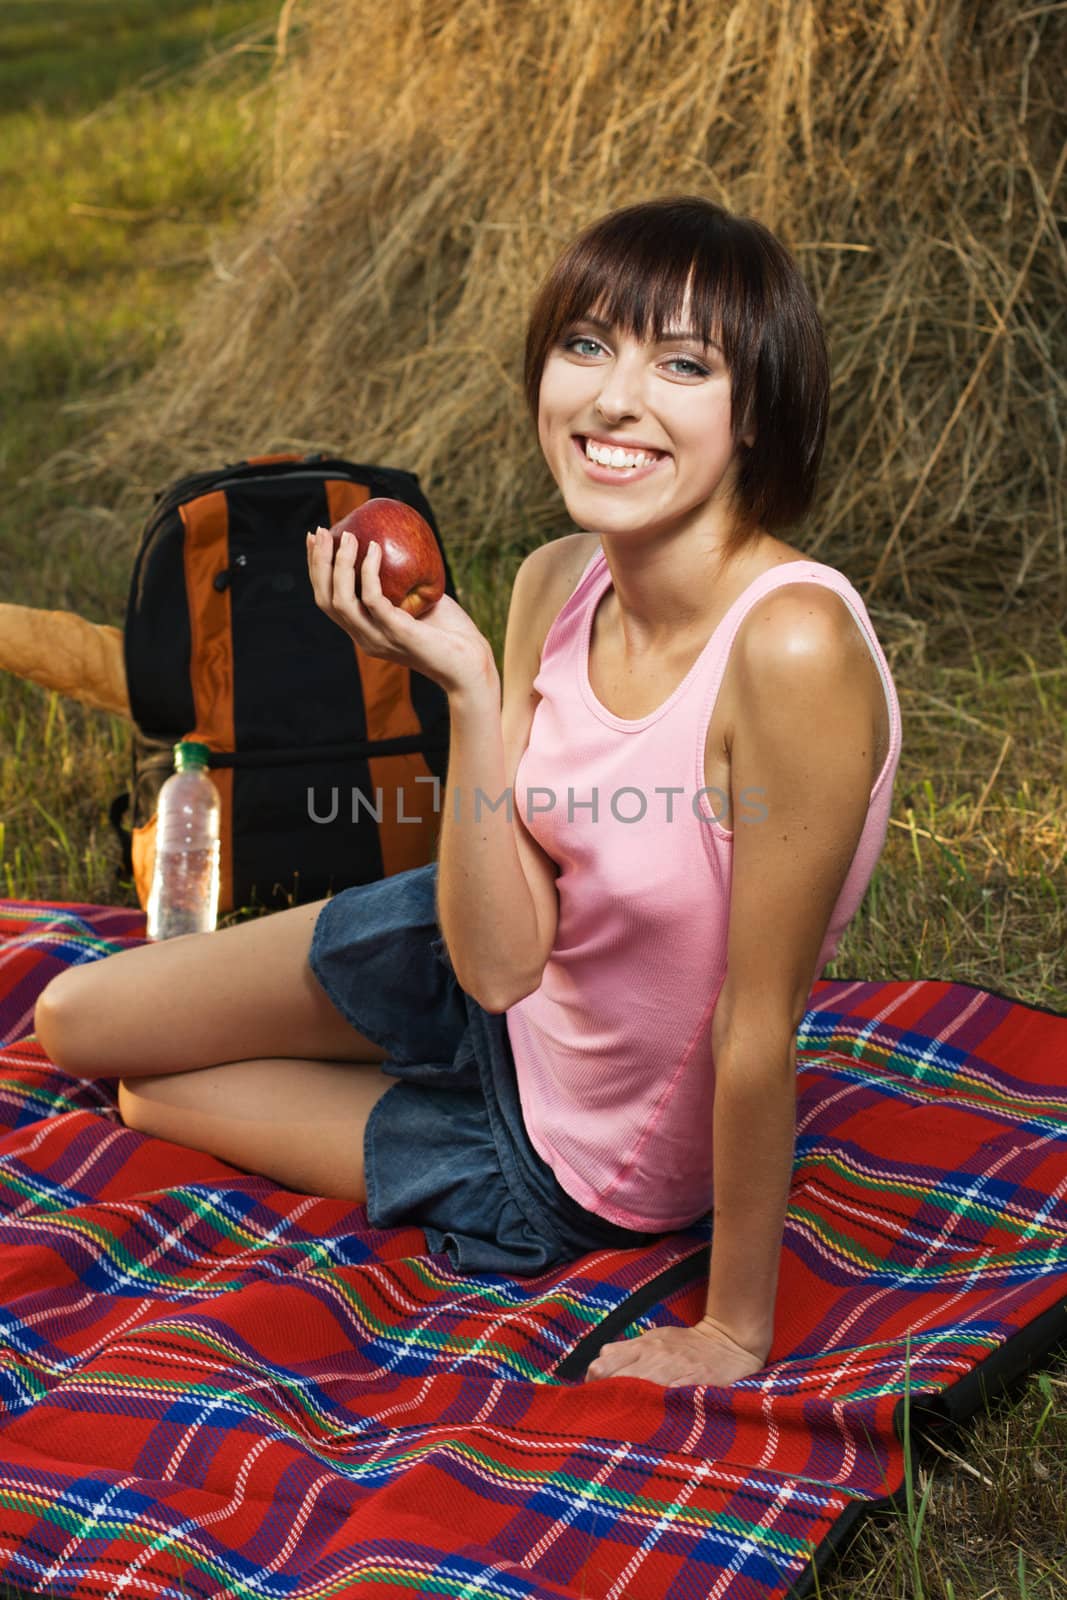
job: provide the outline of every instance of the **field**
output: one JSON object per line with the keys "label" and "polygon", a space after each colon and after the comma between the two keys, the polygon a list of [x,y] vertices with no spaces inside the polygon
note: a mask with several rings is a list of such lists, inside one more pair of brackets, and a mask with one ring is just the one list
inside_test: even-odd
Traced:
{"label": "field", "polygon": [[[224,249],[253,207],[272,133],[279,62],[277,4],[180,0],[17,0],[5,8],[0,61],[0,286],[5,308],[0,386],[0,601],[73,611],[121,627],[140,519],[131,508],[152,464],[92,460],[93,441],[110,416],[120,417],[134,386],[176,349],[191,296],[207,276],[224,272]],[[870,610],[893,666],[904,718],[904,745],[887,845],[867,897],[827,976],[950,978],[1067,1012],[1067,802],[1064,773],[1067,720],[1067,640],[1061,627],[1026,628],[1024,616],[975,618],[970,633],[894,605]],[[1058,1596],[1067,1591],[1067,1359],[1061,1357],[1011,1399],[998,1400],[952,1453],[926,1452],[910,1516],[867,1525],[820,1592],[829,1600],[975,1600]],[[121,876],[106,809],[129,779],[128,725],[0,673],[0,895],[136,904],[132,884]],[[509,584],[532,535],[520,526],[499,542],[456,541],[454,562],[461,596],[501,657]],[[344,445],[337,437],[307,440],[307,448]],[[432,470],[423,483],[435,504],[439,483]]]}

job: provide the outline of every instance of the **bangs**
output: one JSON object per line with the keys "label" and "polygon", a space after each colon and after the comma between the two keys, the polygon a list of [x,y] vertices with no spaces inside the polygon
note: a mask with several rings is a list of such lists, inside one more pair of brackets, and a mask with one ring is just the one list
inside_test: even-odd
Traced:
{"label": "bangs", "polygon": [[[563,287],[549,324],[549,342],[554,342],[574,321],[595,318],[638,339],[659,342],[668,334],[692,333],[704,342],[720,344],[729,365],[732,342],[724,325],[724,306],[731,306],[728,265],[721,257],[710,263],[699,258],[664,260],[661,255],[650,264],[627,258],[583,264],[573,281]],[[692,297],[687,309],[687,293]]]}

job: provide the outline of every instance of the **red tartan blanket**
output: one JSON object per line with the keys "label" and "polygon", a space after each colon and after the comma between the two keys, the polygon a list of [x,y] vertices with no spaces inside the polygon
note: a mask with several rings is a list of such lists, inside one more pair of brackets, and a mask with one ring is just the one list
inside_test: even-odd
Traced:
{"label": "red tartan blanket", "polygon": [[49,1063],[31,1033],[35,995],[62,966],[100,958],[144,938],[143,912],[95,905],[0,901],[0,1577],[27,1592],[79,1598],[441,1596],[510,1600],[532,1595],[614,1600],[777,1600],[805,1594],[856,1518],[902,1492],[901,1412],[907,1387],[913,1419],[965,1418],[986,1391],[1023,1370],[1067,1334],[1067,1017],[944,981],[819,982],[798,1037],[798,1135],[773,1347],[767,1368],[736,1386],[664,1389],[636,1378],[581,1382],[599,1344],[656,1325],[695,1321],[703,1308],[709,1232],[699,1227],[639,1251],[602,1251],[537,1278],[461,1277],[426,1249],[420,1229],[371,1231],[362,1207],[291,1192],[199,1153],[125,1129],[117,1115],[114,1084],[75,1081]]}

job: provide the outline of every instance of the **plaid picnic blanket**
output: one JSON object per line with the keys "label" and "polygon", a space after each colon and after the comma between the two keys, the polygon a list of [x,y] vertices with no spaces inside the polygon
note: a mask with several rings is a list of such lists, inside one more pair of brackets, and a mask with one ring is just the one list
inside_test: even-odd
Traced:
{"label": "plaid picnic blanket", "polygon": [[709,1230],[700,1226],[636,1251],[603,1251],[533,1279],[457,1276],[416,1229],[370,1230],[362,1206],[301,1194],[121,1125],[113,1083],[76,1081],[50,1064],[32,1035],[34,998],[53,973],[142,941],[143,912],[81,903],[0,902],[0,1579],[25,1593],[95,1598],[436,1596],[512,1600],[534,1595],[613,1600],[775,1600],[807,1594],[858,1517],[902,1494],[904,1400],[912,1420],[967,1417],[980,1397],[1039,1359],[1067,1333],[1067,1017],[949,981],[820,981],[798,1036],[798,1134],[773,1348],[766,1369],[735,1386],[668,1389],[625,1377],[584,1385],[584,1368],[602,1342],[658,1325],[694,1322],[704,1306]]}

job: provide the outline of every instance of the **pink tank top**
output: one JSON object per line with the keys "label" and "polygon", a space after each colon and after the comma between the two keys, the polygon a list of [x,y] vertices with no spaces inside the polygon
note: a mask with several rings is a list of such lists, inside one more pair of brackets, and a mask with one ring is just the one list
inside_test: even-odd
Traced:
{"label": "pink tank top", "polygon": [[880,670],[890,715],[890,750],[872,788],[867,819],[818,956],[819,977],[864,895],[885,840],[901,740],[899,704],[890,670],[859,593],[838,570],[816,561],[797,560],[772,568],[750,583],[727,611],[687,675],[660,707],[638,720],[621,719],[601,705],[589,682],[588,659],[594,613],[612,578],[602,549],[598,549],[547,634],[534,687],[541,696],[514,783],[514,803],[530,833],[558,866],[558,933],[539,987],[505,1013],[524,1118],[532,1144],[579,1205],[625,1227],[658,1232],[687,1226],[712,1210],[713,1013],[725,977],[733,839],[723,822],[730,800],[704,788],[706,736],[733,639],[746,614],[767,592],[789,583],[816,582],[832,589],[848,604]]}

